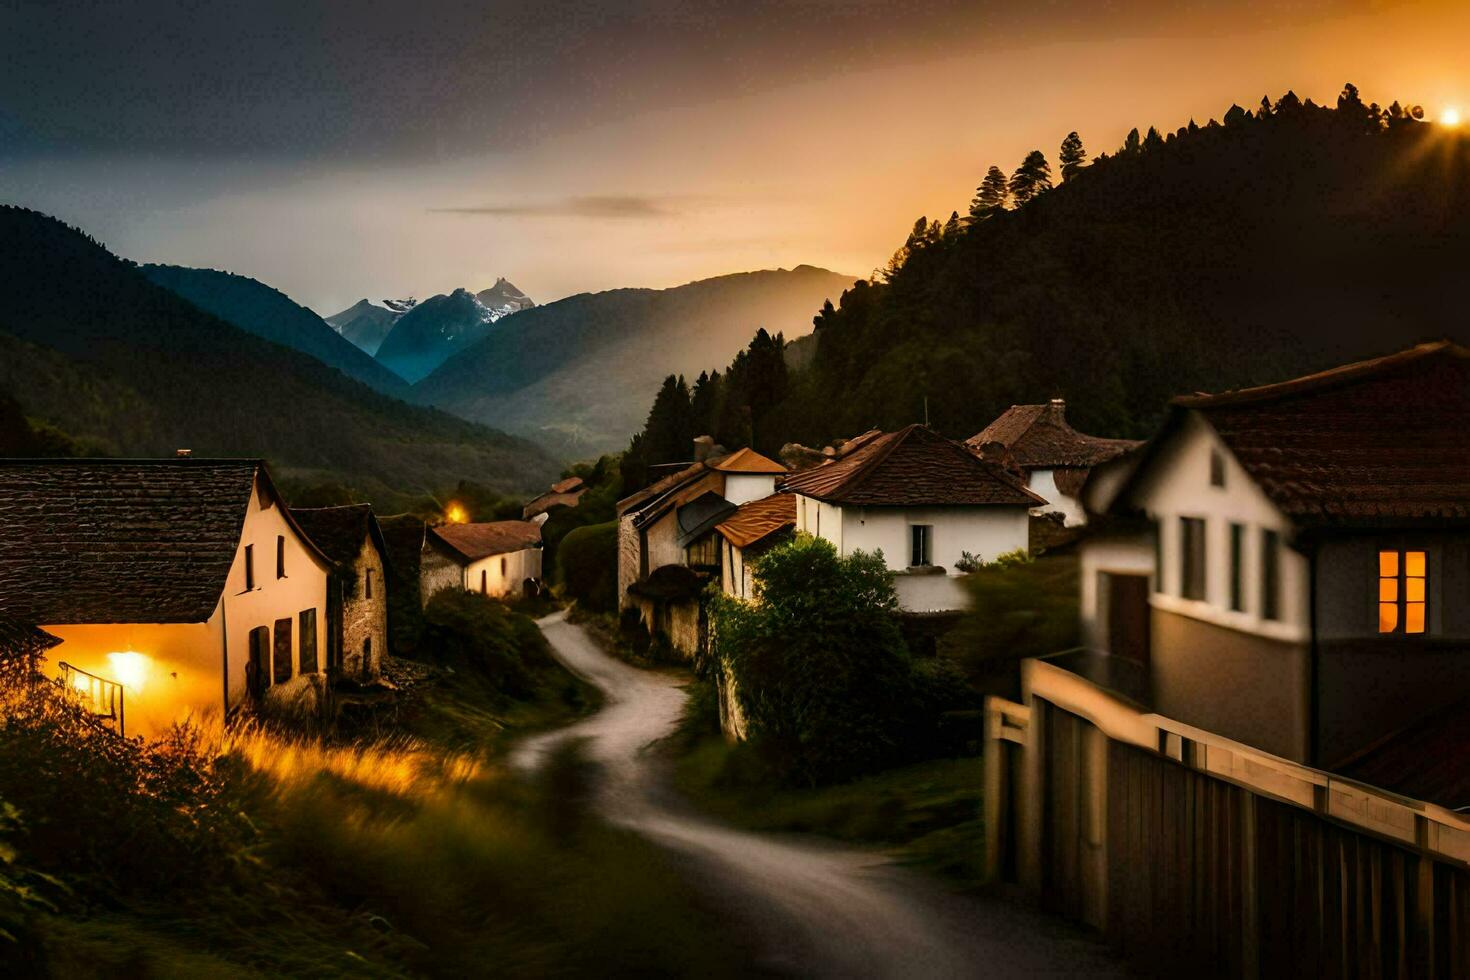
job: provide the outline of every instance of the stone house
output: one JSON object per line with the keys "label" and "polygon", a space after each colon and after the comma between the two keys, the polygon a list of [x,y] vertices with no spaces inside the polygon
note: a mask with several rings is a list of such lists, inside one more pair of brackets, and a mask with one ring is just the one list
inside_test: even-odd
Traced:
{"label": "stone house", "polygon": [[329,577],[326,666],[333,675],[361,682],[371,681],[380,675],[382,658],[388,649],[389,583],[387,549],[380,526],[368,504],[318,508],[295,508],[292,512],[299,526],[334,564]]}
{"label": "stone house", "polygon": [[[509,521],[451,524],[428,528],[426,538],[436,547],[440,544],[449,550],[458,573],[456,585],[464,590],[490,596],[523,595],[539,590],[542,573],[541,526],[537,521]],[[427,596],[438,589],[425,589]],[[436,567],[436,581],[442,575]]]}
{"label": "stone house", "polygon": [[60,642],[44,652],[40,669],[71,687],[95,713],[126,734],[156,737],[178,722],[223,716],[249,705],[309,696],[315,704],[325,689],[323,634],[331,562],[301,530],[259,460],[171,458],[152,460],[92,459],[0,460],[0,608],[5,618],[39,627]]}

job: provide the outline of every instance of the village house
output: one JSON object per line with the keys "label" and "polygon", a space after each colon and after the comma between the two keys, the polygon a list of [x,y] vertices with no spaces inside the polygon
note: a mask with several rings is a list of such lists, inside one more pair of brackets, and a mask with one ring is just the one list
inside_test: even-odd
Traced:
{"label": "village house", "polygon": [[1067,423],[1065,401],[1056,397],[1047,404],[1013,405],[983,430],[966,441],[966,445],[976,454],[1024,474],[1028,489],[1045,499],[1045,503],[1032,509],[1033,516],[1058,515],[1067,528],[1086,524],[1087,512],[1078,496],[1092,469],[1133,451],[1143,445],[1139,441],[1101,438],[1079,433]]}
{"label": "village house", "polygon": [[1265,975],[1270,964],[1360,964],[1371,972],[1452,975],[1464,973],[1463,940],[1470,922],[1470,644],[1470,349],[1436,343],[1263,387],[1175,398],[1162,429],[1141,452],[1097,467],[1081,496],[1095,516],[1081,545],[1081,627],[1087,647],[1023,662],[1023,704],[987,700],[986,787],[988,860],[995,874],[1025,884],[1045,905],[1100,928],[1124,948],[1215,962],[1232,975]]}
{"label": "village house", "polygon": [[795,531],[796,517],[796,497],[784,491],[741,504],[716,526],[722,588],[725,593],[740,599],[750,600],[755,598],[751,567],[754,561],[771,548],[791,539]]}
{"label": "village house", "polygon": [[522,515],[524,520],[531,520],[542,514],[547,513],[559,507],[573,508],[577,507],[582,496],[588,491],[582,478],[573,476],[554,483],[550,488],[524,505]]}
{"label": "village house", "polygon": [[380,676],[382,658],[388,649],[388,617],[389,587],[387,547],[381,530],[369,504],[360,504],[319,508],[296,508],[291,511],[301,529],[331,561],[326,622],[327,643],[325,665],[330,675],[366,683]]}
{"label": "village house", "polygon": [[968,607],[968,597],[959,581],[965,554],[977,562],[993,561],[999,555],[1028,549],[1029,510],[1045,502],[1026,488],[1018,477],[921,425],[911,425],[892,433],[873,433],[845,444],[839,456],[786,478],[781,487],[794,495],[795,531],[829,540],[843,557],[858,551],[881,553],[893,574],[901,610],[914,614],[954,613]]}
{"label": "village house", "polygon": [[617,506],[620,606],[635,610],[650,633],[667,638],[675,650],[690,658],[703,646],[706,624],[701,598],[705,584],[720,574],[719,540],[715,527],[734,513],[739,505],[771,495],[787,468],[746,447],[736,452],[696,461],[619,502]]}
{"label": "village house", "polygon": [[[425,557],[420,561],[424,570],[424,595],[426,600],[443,587],[454,587],[488,596],[524,595],[539,589],[542,572],[541,523],[533,521],[508,521],[448,524],[427,528]],[[450,555],[450,564],[456,572],[453,582],[438,558],[446,554]]]}
{"label": "village house", "polygon": [[95,712],[128,736],[159,736],[177,722],[217,717],[272,696],[295,698],[324,690],[324,633],[330,560],[305,536],[278,495],[261,461],[176,458],[152,460],[66,459],[0,460],[0,617],[40,628],[60,642],[44,652],[42,670],[81,694]]}

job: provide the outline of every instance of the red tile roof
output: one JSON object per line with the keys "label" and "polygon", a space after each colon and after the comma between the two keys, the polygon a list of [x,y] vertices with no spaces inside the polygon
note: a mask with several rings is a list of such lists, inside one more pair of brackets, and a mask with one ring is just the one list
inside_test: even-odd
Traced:
{"label": "red tile roof", "polygon": [[447,524],[431,528],[429,533],[436,535],[467,561],[473,562],[483,558],[539,546],[541,542],[541,526],[533,522],[509,520],[494,522],[458,524]]}
{"label": "red tile roof", "polygon": [[1032,507],[1046,502],[1025,488],[1017,479],[991,463],[980,460],[964,446],[943,437],[924,426],[916,424],[866,440],[860,447],[824,464],[788,477],[781,489],[828,502],[861,506],[999,505]]}
{"label": "red tile roof", "polygon": [[795,496],[787,491],[742,504],[729,518],[717,525],[716,530],[733,545],[743,548],[755,543],[784,528],[794,527],[796,519]]}
{"label": "red tile roof", "polygon": [[1175,399],[1176,407],[1201,413],[1251,476],[1283,512],[1302,524],[1382,524],[1422,521],[1470,520],[1470,350],[1444,341],[1273,385],[1213,395],[1195,395]]}
{"label": "red tile roof", "polygon": [[966,441],[968,448],[977,452],[988,443],[1000,443],[1008,449],[1015,463],[1025,469],[1096,466],[1139,447],[1142,443],[1138,441],[1100,438],[1078,432],[1065,421],[1065,403],[1058,399],[1044,405],[1013,405],[987,427]]}
{"label": "red tile roof", "polygon": [[787,470],[785,466],[746,447],[720,458],[709,461],[710,468],[725,472],[756,474],[785,474]]}
{"label": "red tile roof", "polygon": [[708,468],[704,462],[696,462],[665,477],[617,502],[616,509],[617,516],[621,517],[630,512],[638,510],[670,491],[682,486],[706,472]]}

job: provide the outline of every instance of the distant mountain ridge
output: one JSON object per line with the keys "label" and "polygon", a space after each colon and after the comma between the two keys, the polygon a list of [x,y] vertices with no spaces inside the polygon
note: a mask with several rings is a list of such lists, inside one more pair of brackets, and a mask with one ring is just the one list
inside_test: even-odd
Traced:
{"label": "distant mountain ridge", "polygon": [[624,289],[577,295],[516,313],[473,345],[452,356],[415,386],[415,397],[474,420],[494,420],[497,426],[532,437],[567,454],[582,455],[622,448],[628,433],[640,427],[646,410],[646,391],[670,373],[697,374],[703,367],[728,361],[760,326],[792,338],[810,333],[814,313],[852,284],[854,278],[804,264],[790,270],[770,270],[722,276],[667,289]]}
{"label": "distant mountain ridge", "polygon": [[352,306],[334,315],[323,318],[334,330],[369,356],[375,355],[382,342],[400,316],[415,305],[416,300],[384,300],[380,306],[364,297]]}
{"label": "distant mountain ridge", "polygon": [[311,310],[297,304],[284,294],[251,278],[215,270],[151,264],[139,267],[141,272],[153,282],[176,293],[200,308],[250,333],[304,352],[383,393],[402,398],[408,395],[409,385],[335,331]]}
{"label": "distant mountain ridge", "polygon": [[0,205],[0,287],[7,301],[0,305],[0,391],[9,391],[30,415],[116,455],[170,455],[180,447],[201,455],[266,457],[287,478],[342,481],[380,499],[398,500],[446,491],[465,479],[511,493],[538,487],[555,477],[556,464],[534,445],[487,428],[385,396],[307,354],[242,330],[165,288],[82,233],[36,211]]}
{"label": "distant mountain ridge", "polygon": [[473,345],[488,335],[493,325],[509,315],[535,306],[533,301],[504,278],[499,278],[493,286],[474,294],[462,287],[447,295],[438,295],[418,303],[398,316],[373,354],[381,364],[409,382],[416,382],[427,375],[454,354]]}

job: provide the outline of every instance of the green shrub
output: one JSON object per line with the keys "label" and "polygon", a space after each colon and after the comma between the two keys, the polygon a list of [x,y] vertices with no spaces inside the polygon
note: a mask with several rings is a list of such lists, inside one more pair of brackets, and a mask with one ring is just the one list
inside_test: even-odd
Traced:
{"label": "green shrub", "polygon": [[467,670],[487,681],[492,691],[513,700],[526,700],[536,695],[538,676],[559,670],[540,631],[532,620],[511,610],[501,603],[481,595],[448,588],[436,594],[426,606],[424,637],[421,647],[422,658],[457,671]]}
{"label": "green shrub", "polygon": [[896,762],[925,741],[914,736],[923,726],[924,699],[920,697],[913,665],[895,618],[897,603],[891,576],[880,556],[858,553],[843,559],[828,541],[802,536],[767,553],[755,565],[754,576],[761,603],[747,603],[718,594],[711,595],[714,654],[733,675],[754,744],[789,780],[812,783],[843,779]]}
{"label": "green shrub", "polygon": [[594,612],[615,612],[617,605],[617,522],[579,527],[569,532],[561,541],[556,555],[557,577],[567,597]]}

